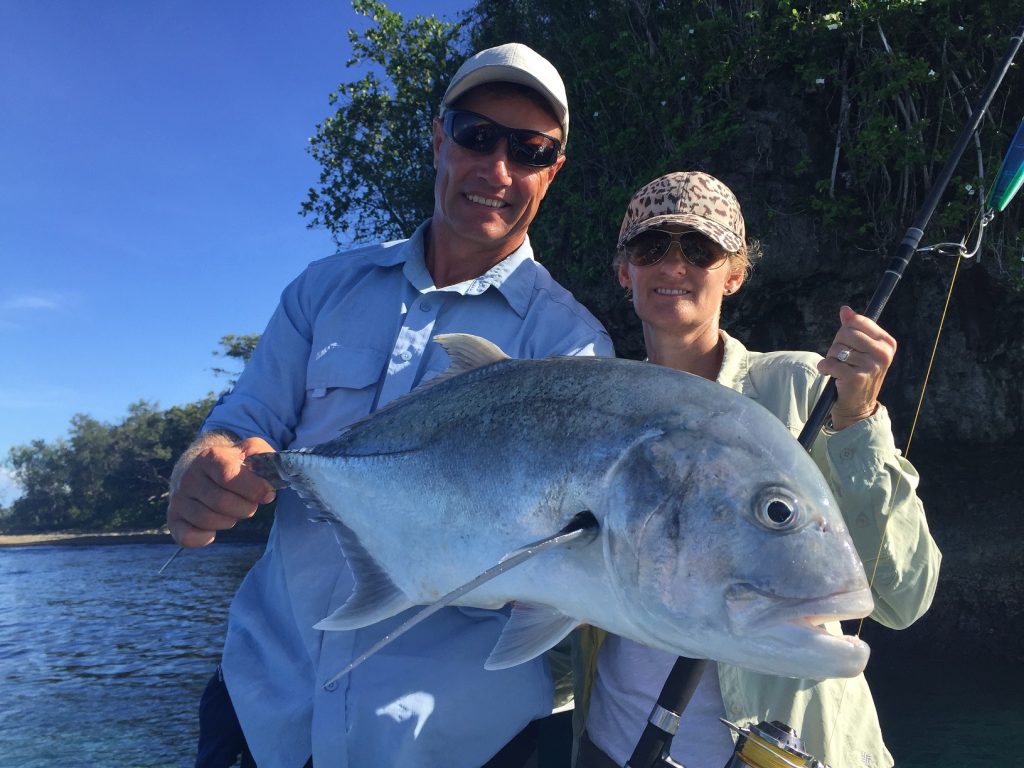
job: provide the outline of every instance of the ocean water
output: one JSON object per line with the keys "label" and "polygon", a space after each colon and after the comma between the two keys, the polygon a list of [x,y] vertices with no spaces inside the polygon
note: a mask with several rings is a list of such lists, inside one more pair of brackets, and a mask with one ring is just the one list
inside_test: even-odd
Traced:
{"label": "ocean water", "polygon": [[[262,552],[262,544],[219,544],[181,554],[161,576],[156,572],[174,550],[172,545],[137,544],[0,548],[0,768],[39,768],[55,766],[184,767],[193,765],[197,732],[197,705],[206,682],[215,667],[224,635],[227,606],[243,575]],[[873,658],[868,671],[886,738],[899,768],[989,768],[1024,768],[1020,743],[1024,733],[1024,674],[1018,667],[965,657],[950,646],[948,658]]]}
{"label": "ocean water", "polygon": [[156,573],[174,550],[173,545],[141,544],[0,548],[0,767],[37,768],[44,766],[132,766],[137,768],[194,764],[198,699],[216,665],[224,636],[227,606],[246,571],[262,552],[262,545],[216,543],[206,549],[183,552],[161,576]]}
{"label": "ocean water", "polygon": [[[935,638],[946,654],[930,653],[924,657],[899,658],[875,653],[866,672],[875,699],[884,736],[898,768],[1024,768],[1024,751],[1020,748],[1024,735],[1024,672],[1019,665],[995,658],[978,658],[957,648],[954,629],[951,637]],[[1006,637],[1006,643],[1020,644],[1019,637]]]}

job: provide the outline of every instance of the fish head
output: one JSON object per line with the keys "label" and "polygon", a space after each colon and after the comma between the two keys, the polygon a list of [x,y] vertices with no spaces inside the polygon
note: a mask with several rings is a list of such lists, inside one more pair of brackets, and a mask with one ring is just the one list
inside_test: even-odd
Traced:
{"label": "fish head", "polygon": [[874,608],[864,570],[830,489],[812,460],[777,419],[758,406],[767,418],[741,428],[725,413],[654,436],[635,445],[615,470],[604,552],[630,616],[632,639],[685,656],[714,659],[770,674],[804,678],[849,677],[863,671],[870,650],[860,639],[829,633],[823,623],[865,616]]}

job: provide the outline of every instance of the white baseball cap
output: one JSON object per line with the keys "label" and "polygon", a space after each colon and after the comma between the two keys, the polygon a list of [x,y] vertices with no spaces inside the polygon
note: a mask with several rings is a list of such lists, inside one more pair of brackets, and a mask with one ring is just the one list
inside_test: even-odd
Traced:
{"label": "white baseball cap", "polygon": [[509,43],[480,51],[465,61],[453,77],[442,100],[442,113],[464,94],[474,87],[491,82],[507,82],[521,84],[534,90],[547,100],[561,125],[562,135],[561,143],[563,151],[568,137],[569,113],[565,88],[559,73],[550,62],[528,46],[518,43]]}

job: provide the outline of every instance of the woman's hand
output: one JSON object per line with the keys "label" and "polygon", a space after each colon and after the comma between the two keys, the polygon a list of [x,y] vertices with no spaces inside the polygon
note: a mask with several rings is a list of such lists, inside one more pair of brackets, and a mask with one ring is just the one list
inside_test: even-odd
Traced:
{"label": "woman's hand", "polygon": [[895,339],[872,320],[844,305],[840,310],[841,325],[825,358],[818,365],[818,371],[836,379],[838,397],[830,412],[833,429],[842,429],[874,414],[878,407],[878,395],[895,354],[897,345]]}

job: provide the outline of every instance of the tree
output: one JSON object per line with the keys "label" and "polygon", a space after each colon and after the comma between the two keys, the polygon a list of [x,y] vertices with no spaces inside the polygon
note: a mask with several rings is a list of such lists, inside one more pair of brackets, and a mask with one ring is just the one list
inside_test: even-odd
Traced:
{"label": "tree", "polygon": [[16,533],[27,532],[59,530],[74,523],[70,514],[72,490],[67,470],[69,449],[65,441],[57,441],[51,444],[41,440],[34,440],[29,445],[17,446],[11,449],[6,463],[23,490],[22,496],[13,502],[4,523],[5,530]]}
{"label": "tree", "polygon": [[68,439],[49,443],[39,440],[11,449],[6,464],[23,489],[23,495],[13,501],[0,520],[3,529],[14,532],[65,530],[96,531],[158,528],[163,524],[168,482],[174,461],[193,440],[214,402],[211,396],[201,401],[160,411],[155,404],[140,400],[129,407],[127,417],[117,425],[105,424],[81,413],[72,418]]}
{"label": "tree", "polygon": [[[245,334],[241,335],[227,334],[220,338],[221,351],[213,351],[214,356],[220,356],[241,362],[243,367],[251,357],[260,338],[259,334]],[[231,384],[233,385],[239,373],[223,368],[216,367],[212,369],[215,375],[231,377]]]}
{"label": "tree", "polygon": [[308,150],[321,165],[319,186],[310,189],[301,213],[310,217],[309,226],[329,228],[337,243],[406,236],[430,215],[432,209],[433,167],[430,140],[431,119],[437,115],[446,86],[463,58],[457,49],[464,24],[441,21],[433,17],[417,16],[407,21],[379,0],[353,0],[353,9],[374,22],[364,34],[349,30],[349,38],[354,54],[347,67],[380,67],[386,79],[381,80],[374,68],[354,83],[342,83],[329,100],[338,109],[318,125]]}

